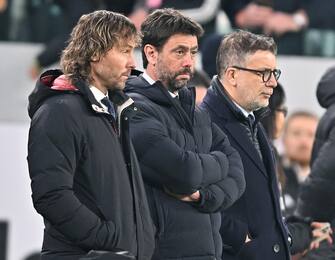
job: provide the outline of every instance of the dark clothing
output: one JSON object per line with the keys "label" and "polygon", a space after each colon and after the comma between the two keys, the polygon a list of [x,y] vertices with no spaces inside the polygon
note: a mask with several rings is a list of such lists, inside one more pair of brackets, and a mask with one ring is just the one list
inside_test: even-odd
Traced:
{"label": "dark clothing", "polygon": [[320,4],[320,1],[316,0],[307,0],[306,11],[308,16],[309,22],[309,28],[326,29],[334,30],[335,26],[335,1],[328,1],[327,4],[328,5]]}
{"label": "dark clothing", "polygon": [[71,32],[73,28],[76,24],[81,16],[99,9],[104,9],[112,11],[121,13],[127,16],[132,11],[135,1],[136,0],[112,0],[114,1],[100,0],[55,0],[55,2],[59,7],[61,9],[62,17],[64,21],[63,28],[61,32],[53,37],[47,44],[43,50],[38,54],[37,58],[38,64],[42,67],[46,67],[56,62],[58,62],[63,49],[67,45],[67,41]]}
{"label": "dark clothing", "polygon": [[291,234],[292,239],[291,248],[290,246],[290,251],[292,255],[299,253],[301,253],[307,249],[308,249],[313,239],[311,224],[311,219],[309,218],[300,218],[295,216],[291,216],[286,219],[286,222],[287,226],[290,236]]}
{"label": "dark clothing", "polygon": [[29,135],[28,152],[28,160],[34,208],[44,217],[45,228],[41,259],[46,260],[63,259],[76,260],[85,255],[91,250],[120,251],[128,251],[139,259],[146,260],[151,258],[154,245],[154,229],[151,219],[139,167],[128,136],[128,120],[136,109],[129,98],[121,93],[108,93],[117,105],[123,104],[123,108],[119,114],[119,137],[115,130],[115,123],[111,115],[105,112],[95,99],[88,86],[80,81],[71,86],[59,70],[44,72],[29,98],[29,115],[32,119]]}
{"label": "dark clothing", "polygon": [[[273,36],[278,46],[278,54],[293,55],[303,55],[303,40],[304,34],[303,30],[298,32],[288,32],[278,37],[275,35],[271,35]],[[267,3],[275,11],[286,12],[284,13],[292,14],[299,10],[304,8],[303,1],[301,0],[262,0],[261,2]],[[237,28],[235,21],[236,15],[249,4],[253,2],[257,3],[257,1],[249,0],[225,0],[224,3],[223,8],[227,15],[233,27]],[[263,28],[254,28],[250,29],[255,33],[262,33]]]}
{"label": "dark clothing", "polygon": [[[283,224],[279,202],[279,193],[273,154],[264,129],[259,122],[259,120],[267,110],[263,109],[254,112],[255,116],[255,122],[253,127],[248,126],[248,120],[232,101],[229,98],[222,85],[216,76],[212,81],[211,86],[208,90],[201,107],[208,111],[212,119],[227,135],[232,145],[239,153],[241,157],[245,171],[246,186],[246,190],[242,197],[231,207],[221,213],[223,217],[220,231],[224,245],[223,252],[223,259],[227,260],[234,259],[257,260],[261,259],[272,260],[276,259],[281,260],[290,259],[288,241],[288,236],[286,228]],[[262,156],[262,159],[259,155],[252,140],[256,137],[251,135],[257,129],[257,138]],[[245,244],[247,234],[252,240]]]}
{"label": "dark clothing", "polygon": [[42,67],[48,66],[58,61],[62,52],[62,51],[67,44],[67,41],[71,31],[81,16],[81,15],[92,12],[98,8],[98,4],[94,1],[90,0],[70,0],[72,1],[64,0],[56,0],[55,2],[61,10],[64,22],[63,26],[62,31],[57,34],[53,36],[44,49],[39,53],[37,57],[38,65]]}
{"label": "dark clothing", "polygon": [[291,164],[284,164],[283,167],[283,171],[285,175],[285,183],[283,187],[283,193],[285,205],[285,215],[291,215],[294,213],[296,206],[298,196],[300,188],[300,183],[299,183],[295,167],[295,165],[290,163]]}
{"label": "dark clothing", "polygon": [[[130,78],[127,83],[126,91],[134,100],[140,111],[131,121],[131,134],[135,149],[138,156],[146,188],[152,215],[158,231],[155,255],[153,259],[187,259],[198,260],[221,259],[222,244],[219,232],[221,221],[220,211],[232,205],[243,193],[245,186],[242,163],[236,150],[231,147],[227,138],[216,125],[212,124],[208,115],[195,106],[195,93],[194,88],[184,88],[179,91],[179,100],[174,100],[164,86],[158,81],[151,86],[142,76]],[[167,194],[166,190],[176,194],[189,195],[199,190],[201,194],[201,202],[184,202],[172,196]]]}
{"label": "dark clothing", "polygon": [[[317,96],[319,103],[326,111],[320,120],[317,129],[315,139],[313,146],[311,162],[311,172],[301,187],[301,192],[299,195],[296,213],[297,215],[310,217],[314,220],[324,222],[335,222],[335,190],[334,186],[335,182],[335,162],[334,158],[335,150],[335,67],[328,70],[319,83],[317,89]],[[320,254],[316,253],[315,257],[305,258],[308,259],[331,259],[335,258],[334,245],[330,247],[325,246],[320,249]]]}

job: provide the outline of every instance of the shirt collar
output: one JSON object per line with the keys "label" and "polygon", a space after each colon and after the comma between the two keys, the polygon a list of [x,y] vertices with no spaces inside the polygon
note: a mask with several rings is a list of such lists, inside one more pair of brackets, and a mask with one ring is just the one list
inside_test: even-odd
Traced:
{"label": "shirt collar", "polygon": [[[145,70],[142,75],[143,78],[151,85],[155,83],[156,81],[151,78],[147,73]],[[178,97],[178,94],[173,93],[169,91],[168,91],[172,98]]]}
{"label": "shirt collar", "polygon": [[237,103],[234,101],[233,102],[237,107],[243,114],[247,119],[250,114],[255,120],[255,116],[253,112],[248,112],[242,107]]}
{"label": "shirt collar", "polygon": [[143,78],[151,85],[155,83],[155,80],[154,80],[148,75],[146,71],[144,71],[142,75]]}
{"label": "shirt collar", "polygon": [[95,98],[103,108],[107,111],[107,108],[101,101],[103,98],[108,97],[108,92],[106,96],[101,90],[100,90],[92,85],[89,86],[92,93]]}

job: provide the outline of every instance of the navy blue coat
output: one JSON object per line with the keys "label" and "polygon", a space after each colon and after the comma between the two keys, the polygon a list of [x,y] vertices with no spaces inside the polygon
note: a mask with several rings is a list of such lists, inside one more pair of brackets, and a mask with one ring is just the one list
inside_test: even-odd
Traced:
{"label": "navy blue coat", "polygon": [[[242,113],[227,96],[222,85],[216,76],[214,78],[201,106],[203,108],[209,112],[213,122],[217,124],[227,135],[232,146],[240,153],[245,171],[246,191],[238,201],[231,207],[223,212],[223,216],[221,230],[221,234],[224,246],[223,251],[223,259],[268,260],[276,259],[281,260],[290,259],[289,254],[288,235],[285,227],[283,223],[279,203],[279,193],[275,173],[273,152],[265,134],[264,130],[258,120],[265,110],[254,112],[256,119],[256,126],[258,129],[258,140],[260,145],[263,161],[262,161],[248,135],[244,122],[246,119]],[[245,244],[246,234],[252,237],[252,241]]]}
{"label": "navy blue coat", "polygon": [[[172,99],[166,88],[158,81],[152,85],[146,82],[144,78],[140,76],[130,78],[127,83],[126,93],[133,98],[139,111],[131,120],[130,129],[131,135],[140,164],[148,196],[149,204],[154,222],[157,228],[157,240],[155,253],[153,259],[206,260],[221,259],[222,244],[219,231],[221,222],[221,209],[228,207],[240,197],[244,190],[245,185],[241,160],[236,150],[230,145],[227,137],[216,125],[211,123],[209,115],[195,106],[195,93],[194,88],[184,88],[179,91],[179,102]],[[198,190],[201,194],[201,201],[197,203],[184,202],[167,194],[166,189],[177,194],[191,194]]]}

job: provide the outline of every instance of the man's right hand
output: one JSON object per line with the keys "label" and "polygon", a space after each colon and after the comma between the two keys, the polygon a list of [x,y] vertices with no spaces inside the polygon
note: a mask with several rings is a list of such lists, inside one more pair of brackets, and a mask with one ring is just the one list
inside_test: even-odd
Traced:
{"label": "man's right hand", "polygon": [[201,192],[197,191],[190,195],[182,195],[173,193],[166,188],[164,189],[166,193],[182,201],[189,202],[196,202],[200,200],[200,193]]}

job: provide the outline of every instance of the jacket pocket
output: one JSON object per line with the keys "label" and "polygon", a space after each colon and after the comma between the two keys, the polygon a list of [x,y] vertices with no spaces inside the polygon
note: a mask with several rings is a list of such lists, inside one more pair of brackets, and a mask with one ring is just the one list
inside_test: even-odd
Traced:
{"label": "jacket pocket", "polygon": [[260,258],[258,254],[257,256],[258,248],[258,242],[257,238],[256,238],[244,244],[239,253],[238,254],[238,259],[241,260],[259,260]]}

